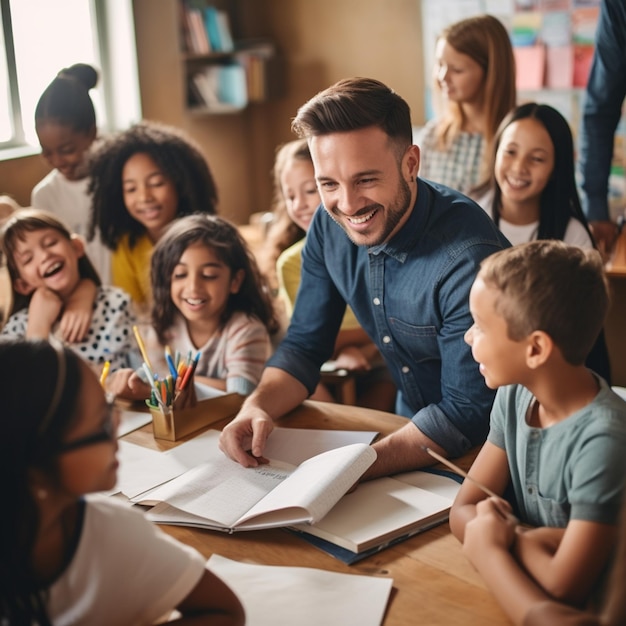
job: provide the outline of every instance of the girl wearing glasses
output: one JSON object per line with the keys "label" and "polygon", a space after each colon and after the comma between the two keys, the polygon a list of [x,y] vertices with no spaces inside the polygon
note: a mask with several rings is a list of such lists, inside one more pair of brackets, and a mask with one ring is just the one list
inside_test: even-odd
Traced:
{"label": "girl wearing glasses", "polygon": [[[118,419],[93,372],[73,351],[47,342],[4,342],[0,343],[0,389],[3,398],[2,427],[4,435],[0,440],[0,467],[5,505],[0,525],[0,622],[10,624],[90,624],[150,624],[178,609],[183,617],[171,623],[236,625],[243,624],[243,611],[237,598],[223,582],[205,568],[205,559],[196,551],[173,540],[128,505],[113,498],[89,494],[115,487],[117,470],[115,429]],[[32,393],[33,380],[37,382],[37,393]]]}

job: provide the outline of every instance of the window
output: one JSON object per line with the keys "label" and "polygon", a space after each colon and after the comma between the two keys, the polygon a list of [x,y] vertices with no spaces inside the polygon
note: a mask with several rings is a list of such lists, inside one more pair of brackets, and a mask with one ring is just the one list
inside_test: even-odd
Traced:
{"label": "window", "polygon": [[[81,62],[93,65],[100,73],[98,84],[90,93],[94,104],[99,128],[108,130],[125,126],[140,117],[135,48],[131,0],[4,0],[0,0],[0,40],[3,44],[0,54],[0,150],[24,146],[39,147],[34,127],[34,110],[42,92],[62,68]],[[115,32],[115,46],[108,46],[106,32]],[[113,97],[117,93],[126,95],[123,107]],[[120,48],[124,53],[123,72],[118,59]]]}

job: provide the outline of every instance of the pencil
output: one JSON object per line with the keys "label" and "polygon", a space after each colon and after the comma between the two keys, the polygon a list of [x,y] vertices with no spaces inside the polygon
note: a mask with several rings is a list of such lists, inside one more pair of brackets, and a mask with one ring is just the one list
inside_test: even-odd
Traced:
{"label": "pencil", "polygon": [[106,379],[109,373],[110,368],[111,364],[108,360],[104,363],[100,378],[100,384],[104,389]]}
{"label": "pencil", "polygon": [[137,326],[133,324],[133,331],[140,351],[143,359],[148,366],[150,370],[154,370],[153,369],[147,353],[144,343]]}
{"label": "pencil", "polygon": [[467,474],[465,471],[447,459],[431,449],[425,446],[421,447],[434,458],[451,469],[456,473],[473,483],[489,496],[494,498],[501,499],[501,496],[499,496],[488,487]]}

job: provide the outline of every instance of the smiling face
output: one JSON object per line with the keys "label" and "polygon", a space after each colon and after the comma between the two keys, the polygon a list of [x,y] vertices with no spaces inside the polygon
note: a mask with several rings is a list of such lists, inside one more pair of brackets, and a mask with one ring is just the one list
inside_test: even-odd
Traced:
{"label": "smiling face", "polygon": [[436,46],[436,63],[435,72],[436,78],[444,95],[450,100],[459,103],[478,104],[482,102],[485,77],[485,71],[476,61],[469,56],[459,52],[444,39],[440,39]]}
{"label": "smiling face", "polygon": [[[116,485],[118,463],[116,455],[118,449],[116,432],[119,421],[119,414],[117,408],[106,400],[104,392],[96,376],[85,362],[81,362],[81,385],[76,410],[77,418],[64,437],[64,444],[70,448],[66,451],[61,451],[59,459],[59,483],[62,490],[70,496],[74,497],[93,492],[112,489]],[[85,445],[77,445],[82,441]]]}
{"label": "smiling face", "polygon": [[220,260],[213,250],[201,242],[189,245],[182,255],[172,274],[170,292],[173,303],[187,321],[188,327],[196,346],[202,346],[221,324],[221,318],[226,308],[230,295],[238,292],[244,277],[244,271],[240,270],[233,276],[230,268]]}
{"label": "smiling face", "polygon": [[37,124],[36,130],[42,150],[42,155],[51,166],[56,169],[66,178],[71,181],[83,178],[87,175],[84,156],[96,137],[96,128],[84,132],[74,130],[69,126],[50,121]]}
{"label": "smiling face", "polygon": [[506,127],[502,134],[496,155],[495,177],[501,191],[503,209],[506,214],[507,209],[527,212],[530,222],[539,219],[540,200],[542,192],[548,183],[554,169],[554,146],[549,134],[541,122],[533,118],[525,118],[513,122]]}
{"label": "smiling face", "polygon": [[316,184],[313,163],[307,160],[293,159],[285,167],[280,177],[281,191],[283,195],[287,212],[292,221],[303,230],[307,231],[316,209],[321,200]]}
{"label": "smiling face", "polygon": [[176,217],[178,205],[178,195],[172,181],[161,169],[148,153],[136,153],[128,159],[123,168],[122,173],[123,195],[125,205],[130,215],[145,227],[150,238],[154,243],[159,239],[166,226]]}
{"label": "smiling face", "polygon": [[343,229],[355,244],[369,246],[379,245],[389,240],[407,220],[413,207],[417,195],[416,178],[419,162],[419,149],[415,146],[407,147],[399,163],[398,151],[382,129],[374,126],[358,130],[315,136],[310,139],[310,148],[322,201],[326,210]]}
{"label": "smiling face", "polygon": [[485,283],[479,276],[475,281],[470,292],[469,305],[474,322],[465,335],[465,341],[471,346],[473,359],[479,364],[479,369],[485,380],[486,385],[493,390],[504,385],[522,382],[524,374],[527,370],[525,358],[526,352],[525,340],[515,341],[509,338],[507,322],[496,310],[497,299],[500,295],[499,291]]}
{"label": "smiling face", "polygon": [[24,233],[23,239],[18,239],[15,245],[14,260],[19,277],[14,284],[16,291],[24,295],[28,295],[40,287],[46,287],[57,293],[64,301],[74,291],[80,281],[78,261],[84,254],[84,248],[82,242],[77,239],[69,239],[54,228],[44,228]]}

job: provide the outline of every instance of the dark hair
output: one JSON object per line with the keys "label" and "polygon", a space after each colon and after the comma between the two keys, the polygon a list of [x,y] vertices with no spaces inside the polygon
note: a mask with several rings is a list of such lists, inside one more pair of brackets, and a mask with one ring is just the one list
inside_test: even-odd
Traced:
{"label": "dark hair", "polygon": [[177,129],[154,122],[144,121],[105,140],[94,153],[90,165],[91,177],[89,191],[93,198],[88,236],[89,241],[93,239],[97,226],[103,243],[112,250],[116,249],[123,235],[128,234],[130,248],[134,247],[139,237],[145,233],[145,228],[128,213],[124,201],[122,175],[124,165],[135,154],[144,153],[149,155],[175,187],[178,198],[177,217],[197,212],[215,214],[218,197],[216,186],[206,160],[197,145]]}
{"label": "dark hair", "polygon": [[[570,219],[574,218],[581,223],[593,242],[593,237],[582,209],[575,180],[575,161],[573,139],[569,124],[557,110],[548,105],[531,102],[517,107],[506,116],[499,127],[494,144],[492,159],[492,172],[494,172],[496,156],[505,129],[514,122],[528,118],[535,119],[542,124],[548,133],[554,147],[554,168],[549,180],[540,197],[540,215],[537,239],[563,239]],[[502,203],[501,191],[493,173],[492,182],[494,191],[493,212],[494,221],[498,225]]]}
{"label": "dark hair", "polygon": [[165,332],[172,326],[177,309],[171,299],[171,282],[174,269],[186,249],[191,245],[199,242],[213,250],[220,260],[228,266],[233,274],[239,270],[244,270],[244,278],[238,293],[230,295],[222,321],[224,324],[235,311],[241,311],[259,318],[271,334],[277,331],[278,325],[265,280],[260,274],[255,259],[235,226],[221,217],[197,214],[175,220],[154,248],[151,261],[151,281],[153,297],[152,322],[160,341],[165,342]]}
{"label": "dark hair", "polygon": [[[5,222],[0,231],[0,238],[2,250],[6,256],[6,260],[12,287],[12,304],[10,315],[29,306],[32,294],[26,295],[21,294],[15,290],[14,283],[20,276],[14,256],[18,241],[24,241],[26,233],[47,229],[52,229],[56,231],[63,237],[70,240],[72,235],[66,226],[54,215],[44,210],[27,208],[16,212]],[[85,252],[78,260],[79,274],[81,278],[90,279],[97,286],[101,285],[100,277]]]}
{"label": "dark hair", "polygon": [[373,79],[363,78],[352,78],[341,80],[325,90],[317,94],[301,107],[292,123],[292,130],[301,138],[362,129],[374,126],[381,128],[397,146],[398,150],[404,152],[408,146],[412,144],[412,130],[410,109],[406,101],[383,83]]}
{"label": "dark hair", "polygon": [[2,623],[50,625],[42,590],[33,570],[32,561],[34,545],[39,531],[40,518],[31,483],[31,470],[37,469],[54,478],[57,473],[57,457],[64,435],[76,417],[78,393],[81,386],[81,369],[79,357],[70,350],[59,345],[55,347],[46,341],[0,341],[0,391],[3,403],[0,419],[3,434],[0,438],[0,472],[4,505],[0,523],[0,615]]}
{"label": "dark hair", "polygon": [[56,78],[50,83],[41,96],[36,106],[35,113],[35,125],[50,121],[71,127],[73,131],[87,133],[96,127],[96,119],[93,103],[88,91],[97,85],[98,73],[92,66],[79,63],[60,71]]}
{"label": "dark hair", "polygon": [[565,360],[574,365],[580,365],[585,361],[603,326],[609,304],[609,290],[600,254],[595,250],[568,245],[558,240],[538,240],[514,246],[493,254],[482,261],[478,275],[486,284],[496,289],[499,293],[496,300],[496,310],[507,322],[508,336],[515,341],[520,340],[537,330],[546,331],[560,350]]}

